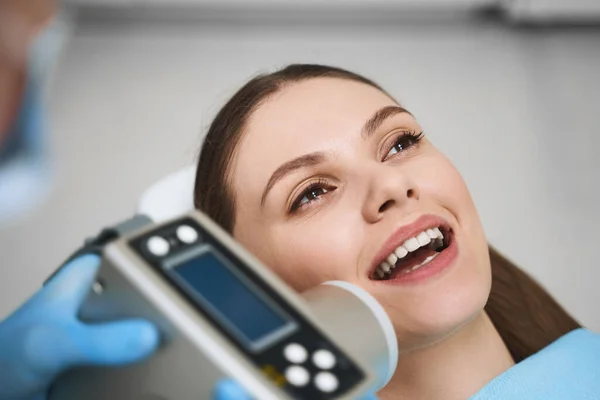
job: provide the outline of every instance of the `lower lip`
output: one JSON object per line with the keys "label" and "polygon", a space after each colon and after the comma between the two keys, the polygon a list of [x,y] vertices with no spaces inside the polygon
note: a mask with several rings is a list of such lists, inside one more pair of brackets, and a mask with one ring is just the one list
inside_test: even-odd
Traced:
{"label": "lower lip", "polygon": [[413,284],[422,283],[430,279],[435,276],[439,275],[449,269],[453,264],[458,254],[458,247],[453,236],[449,246],[428,263],[413,271],[406,273],[400,273],[393,278],[385,280],[377,280],[374,282],[385,284]]}

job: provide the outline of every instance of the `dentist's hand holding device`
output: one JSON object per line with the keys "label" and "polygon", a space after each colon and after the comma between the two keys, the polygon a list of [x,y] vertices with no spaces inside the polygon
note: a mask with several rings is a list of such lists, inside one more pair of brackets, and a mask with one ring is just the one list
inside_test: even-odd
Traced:
{"label": "dentist's hand holding device", "polygon": [[[397,358],[395,334],[390,321],[380,305],[365,291],[346,282],[327,282],[300,295],[288,286],[244,249],[211,220],[198,211],[192,211],[182,216],[157,225],[139,216],[104,232],[84,248],[81,252],[97,251],[102,253],[102,264],[89,293],[78,312],[79,319],[89,326],[139,318],[152,322],[161,333],[162,344],[154,355],[143,362],[119,368],[93,367],[74,369],[61,376],[52,387],[49,398],[60,400],[81,399],[187,399],[210,398],[214,383],[225,377],[233,377],[249,396],[256,399],[358,399],[383,387],[393,375]],[[149,328],[138,352],[154,346],[152,332]],[[231,383],[218,385],[218,394],[232,389]]]}

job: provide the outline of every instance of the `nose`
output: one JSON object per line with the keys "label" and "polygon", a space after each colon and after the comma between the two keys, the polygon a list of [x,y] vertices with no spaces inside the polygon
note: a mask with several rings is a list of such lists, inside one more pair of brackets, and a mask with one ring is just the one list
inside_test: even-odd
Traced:
{"label": "nose", "polygon": [[404,171],[396,166],[384,165],[380,164],[372,168],[364,175],[367,180],[367,193],[362,212],[365,220],[370,223],[375,223],[382,219],[384,216],[395,208],[401,208],[406,206],[410,201],[414,201],[419,199],[420,194],[418,186],[414,180]]}

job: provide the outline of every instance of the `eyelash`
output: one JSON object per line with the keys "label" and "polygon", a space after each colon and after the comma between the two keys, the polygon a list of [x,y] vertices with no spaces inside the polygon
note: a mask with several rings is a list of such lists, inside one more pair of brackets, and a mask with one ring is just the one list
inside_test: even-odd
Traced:
{"label": "eyelash", "polygon": [[325,194],[336,189],[331,190],[332,186],[324,179],[320,179],[317,181],[313,182],[298,195],[290,207],[290,213],[296,212],[301,208],[311,203],[317,199],[310,199],[302,204],[302,200],[306,197],[310,196],[316,189],[321,189],[325,190]]}
{"label": "eyelash", "polygon": [[384,162],[389,158],[388,155],[392,149],[399,145],[401,145],[408,140],[408,144],[406,146],[402,146],[402,150],[397,151],[393,156],[407,150],[420,142],[424,136],[424,131],[418,132],[414,131],[404,131],[394,140],[394,144],[389,148],[383,160]]}
{"label": "eyelash", "polygon": [[[324,179],[320,179],[317,181],[313,182],[298,195],[290,207],[289,212],[291,214],[298,212],[302,208],[317,200],[317,199],[309,199],[302,204],[302,200],[306,197],[311,196],[316,189],[322,189],[326,191],[322,194],[326,194],[336,189]],[[395,147],[402,144],[407,141],[409,142],[406,146],[402,146],[402,150],[398,151],[396,155],[418,144],[424,136],[424,132],[408,131],[404,131],[394,140],[394,144],[389,149],[383,161],[388,159],[387,154]]]}

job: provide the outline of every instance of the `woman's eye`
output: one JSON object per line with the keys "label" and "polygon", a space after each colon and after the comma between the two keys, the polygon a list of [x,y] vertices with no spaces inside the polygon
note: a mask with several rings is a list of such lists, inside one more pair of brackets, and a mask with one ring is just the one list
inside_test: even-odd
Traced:
{"label": "woman's eye", "polygon": [[326,184],[317,182],[312,184],[301,193],[296,199],[293,203],[290,209],[291,212],[295,211],[302,207],[307,205],[317,200],[321,197],[329,192],[332,188]]}
{"label": "woman's eye", "polygon": [[394,143],[384,158],[384,161],[391,157],[404,151],[418,143],[423,137],[423,132],[418,133],[414,132],[404,132],[396,138]]}

